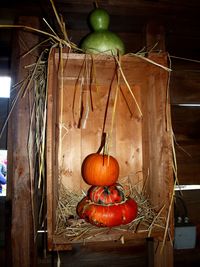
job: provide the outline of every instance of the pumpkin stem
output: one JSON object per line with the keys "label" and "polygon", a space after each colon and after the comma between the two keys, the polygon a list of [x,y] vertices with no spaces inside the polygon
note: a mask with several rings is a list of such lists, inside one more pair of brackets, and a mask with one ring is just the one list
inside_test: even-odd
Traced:
{"label": "pumpkin stem", "polygon": [[105,142],[103,154],[105,155],[109,155],[109,135],[110,134],[106,133]]}
{"label": "pumpkin stem", "polygon": [[104,186],[104,190],[105,194],[109,195],[110,193],[109,187],[108,186]]}
{"label": "pumpkin stem", "polygon": [[98,147],[97,153],[100,154],[103,149],[103,154],[107,154],[105,153],[105,149],[106,143],[107,135],[104,131],[101,138],[101,143],[99,149]]}
{"label": "pumpkin stem", "polygon": [[[103,156],[106,155],[108,155],[108,159],[107,163],[109,166],[109,158],[108,143],[108,133],[103,132],[101,140],[101,143],[99,149],[97,150],[97,154],[100,154],[102,150],[102,152]],[[104,164],[104,157],[103,158],[103,166]]]}

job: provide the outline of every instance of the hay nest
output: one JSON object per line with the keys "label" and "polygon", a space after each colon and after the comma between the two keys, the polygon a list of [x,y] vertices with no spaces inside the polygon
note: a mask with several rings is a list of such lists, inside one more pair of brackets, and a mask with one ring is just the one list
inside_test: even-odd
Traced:
{"label": "hay nest", "polygon": [[[79,218],[76,212],[76,207],[78,203],[86,194],[84,191],[80,194],[73,192],[69,191],[61,182],[59,188],[59,196],[57,205],[56,218],[56,223],[55,236],[63,236],[67,238],[70,242],[90,239],[98,235],[107,234],[111,229],[107,227],[100,228],[92,225]],[[165,229],[166,219],[162,213],[164,206],[157,213],[149,201],[142,192],[139,193],[135,185],[134,187],[130,184],[124,184],[120,183],[123,185],[126,195],[128,195],[136,201],[138,205],[138,214],[136,218],[130,223],[126,225],[117,226],[112,228],[112,230],[123,232],[139,233],[146,232],[146,236],[151,236],[152,230],[156,229],[157,230]]]}

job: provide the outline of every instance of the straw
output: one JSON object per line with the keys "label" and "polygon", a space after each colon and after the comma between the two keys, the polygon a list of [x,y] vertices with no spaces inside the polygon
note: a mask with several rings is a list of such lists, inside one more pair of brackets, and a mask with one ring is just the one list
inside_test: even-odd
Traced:
{"label": "straw", "polygon": [[137,107],[141,116],[142,116],[142,112],[136,99],[127,80],[125,75],[123,71],[120,63],[118,59],[116,58],[115,57],[117,64],[118,62],[118,66],[122,76],[127,87],[129,91],[130,92],[133,99],[134,100]]}
{"label": "straw", "polygon": [[[117,70],[117,82],[115,94],[113,109],[112,114],[111,122],[110,133],[108,137],[107,139],[106,137],[107,144],[106,142],[107,148],[107,154],[109,155],[110,146],[112,142],[111,139],[112,141],[112,136],[114,125],[116,111],[117,103],[118,96],[120,87],[120,76],[119,67]],[[121,60],[120,56],[119,59],[119,65],[121,61]],[[108,165],[109,163],[109,156],[108,158]]]}
{"label": "straw", "polygon": [[128,55],[137,57],[142,59],[143,60],[148,62],[167,71],[169,72],[173,71],[171,69],[154,61],[150,59],[139,54],[129,53]]}
{"label": "straw", "polygon": [[[110,228],[106,227],[102,228],[97,227],[90,224],[79,218],[76,212],[76,207],[79,201],[85,196],[85,191],[81,194],[73,191],[69,191],[62,183],[62,179],[65,177],[60,178],[59,191],[59,196],[56,214],[56,224],[55,235],[67,237],[69,241],[80,241],[89,240],[99,235],[109,234]],[[144,195],[137,191],[135,187],[130,184],[128,180],[126,180],[122,183],[120,179],[120,181],[124,188],[130,188],[130,197],[135,199],[138,205],[138,214],[137,218],[130,223],[126,225],[117,226],[112,228],[115,231],[123,232],[140,233],[146,232],[150,236],[154,230],[165,229],[165,220],[162,216],[162,213],[165,208],[164,205],[157,213],[151,205],[149,201]],[[61,177],[63,172],[61,169]]]}

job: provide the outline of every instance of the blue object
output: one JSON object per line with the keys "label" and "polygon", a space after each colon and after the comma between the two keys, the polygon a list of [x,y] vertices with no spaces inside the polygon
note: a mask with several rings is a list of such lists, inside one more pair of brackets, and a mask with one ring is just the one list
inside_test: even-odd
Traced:
{"label": "blue object", "polygon": [[195,248],[196,244],[196,226],[189,223],[183,223],[181,224],[176,226],[175,229],[174,246],[175,249],[191,249]]}
{"label": "blue object", "polygon": [[6,179],[2,173],[0,171],[0,193],[2,193],[2,185],[6,184]]}

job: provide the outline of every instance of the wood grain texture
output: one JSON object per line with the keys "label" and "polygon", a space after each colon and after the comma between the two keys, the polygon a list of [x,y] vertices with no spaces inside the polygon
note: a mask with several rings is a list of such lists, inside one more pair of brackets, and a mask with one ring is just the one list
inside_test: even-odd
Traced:
{"label": "wood grain texture", "polygon": [[184,185],[191,184],[200,184],[200,152],[199,154],[200,148],[200,144],[199,140],[185,137],[186,136],[181,136],[177,135],[176,138],[176,142],[175,146],[176,150],[176,156],[178,168],[178,177],[179,183]]}
{"label": "wood grain texture", "polygon": [[195,138],[198,142],[200,129],[199,130],[200,114],[200,107],[196,106],[197,107],[174,106],[172,106],[172,123],[173,129],[174,131],[177,136],[178,140],[184,139],[184,137],[189,139],[193,139],[195,142]]}
{"label": "wood grain texture", "polygon": [[170,87],[171,103],[174,104],[196,104],[200,103],[200,89],[199,87],[200,79],[199,75],[200,71],[200,67],[198,63],[193,62],[174,59],[172,57],[172,70],[170,82]]}
{"label": "wood grain texture", "polygon": [[128,241],[123,244],[122,245],[120,241],[116,242],[111,241],[107,242],[103,245],[99,242],[92,243],[87,246],[83,246],[78,244],[73,246],[72,251],[64,252],[60,253],[61,262],[68,264],[68,266],[86,267],[88,266],[92,267],[109,266],[115,267],[119,266],[130,267],[134,265],[138,267],[143,267],[147,266],[149,260],[146,249],[147,245],[146,246],[146,241],[141,239],[141,240]]}
{"label": "wood grain texture", "polygon": [[163,243],[156,240],[154,242],[154,267],[172,267],[174,266],[173,259],[173,247],[170,241],[168,241],[164,244],[164,248],[163,245]]}
{"label": "wood grain texture", "polygon": [[[30,135],[34,132],[34,128],[30,128],[31,115],[31,111],[33,103],[33,91],[27,91],[24,97],[19,99],[12,113],[9,123],[8,148],[8,175],[9,179],[8,190],[8,198],[12,203],[12,223],[11,236],[12,266],[22,266],[26,267],[35,266],[36,262],[36,252],[34,240],[34,227],[33,214],[34,212],[32,204],[32,193],[30,183],[32,183],[34,168],[32,165],[33,161],[33,156],[28,149],[32,144],[29,139]],[[19,56],[38,43],[38,37],[30,33],[18,32],[16,36],[15,51],[16,63],[18,64],[14,66],[15,76],[12,78],[17,82],[22,80],[27,77],[28,72],[24,68],[24,66],[35,62],[35,54],[30,54],[25,58],[19,60]],[[38,28],[39,24],[38,19],[34,17],[20,17],[19,23],[24,24],[26,20],[27,25]]]}
{"label": "wood grain texture", "polygon": [[199,131],[200,111],[200,107],[192,107],[172,106],[172,120],[173,130],[175,134],[176,142],[175,149],[176,147],[176,153],[178,168],[178,178],[180,184],[200,184],[200,154],[199,150],[200,144],[199,137],[200,129]]}

